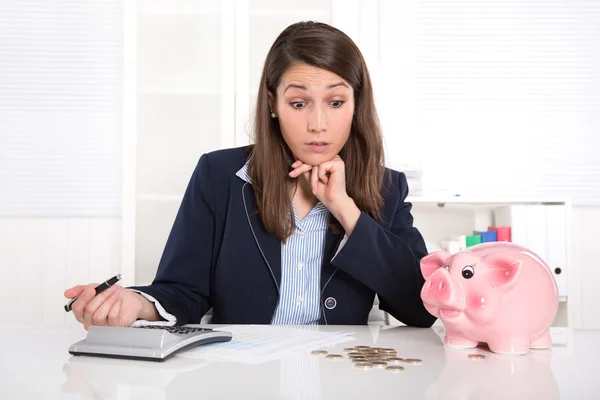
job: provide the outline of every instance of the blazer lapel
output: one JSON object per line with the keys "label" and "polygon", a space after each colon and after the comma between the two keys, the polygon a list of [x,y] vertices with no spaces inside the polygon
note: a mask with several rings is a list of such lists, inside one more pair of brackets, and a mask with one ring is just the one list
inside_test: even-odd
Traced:
{"label": "blazer lapel", "polygon": [[321,270],[321,291],[323,290],[337,269],[331,262],[335,251],[338,247],[340,243],[343,236],[339,234],[334,234],[329,227],[327,230],[325,242],[324,255]]}
{"label": "blazer lapel", "polygon": [[254,191],[250,183],[245,183],[242,188],[242,195],[246,214],[256,243],[270,271],[278,291],[280,293],[281,273],[281,242],[276,236],[267,232],[264,227],[260,218],[256,204]]}

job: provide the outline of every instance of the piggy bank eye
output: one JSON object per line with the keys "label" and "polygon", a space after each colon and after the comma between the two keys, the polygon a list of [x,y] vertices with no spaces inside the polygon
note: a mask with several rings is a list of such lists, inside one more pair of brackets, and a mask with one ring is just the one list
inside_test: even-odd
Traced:
{"label": "piggy bank eye", "polygon": [[472,266],[467,266],[463,268],[462,273],[463,278],[468,279],[472,278],[474,275],[474,270]]}
{"label": "piggy bank eye", "polygon": [[445,265],[443,268],[447,271],[449,271],[449,265]]}

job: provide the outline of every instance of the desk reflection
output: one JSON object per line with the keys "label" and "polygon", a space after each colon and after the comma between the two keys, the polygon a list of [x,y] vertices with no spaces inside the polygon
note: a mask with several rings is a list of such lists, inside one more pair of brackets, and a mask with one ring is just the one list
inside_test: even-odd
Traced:
{"label": "desk reflection", "polygon": [[[445,349],[445,365],[439,378],[427,391],[425,399],[432,400],[436,399],[453,400],[480,399],[492,400],[499,399],[539,399],[550,400],[559,399],[559,390],[555,379],[551,371],[550,364],[552,353],[551,349],[545,350],[532,350],[526,355],[504,355],[493,353],[484,347],[469,350]],[[482,353],[487,357],[481,361],[467,358],[470,353]]]}
{"label": "desk reflection", "polygon": [[374,398],[387,398],[391,395],[401,395],[405,398],[422,398],[425,392],[440,376],[444,363],[444,349],[442,339],[430,328],[387,327],[357,327],[356,339],[326,350],[343,354],[342,348],[363,345],[396,348],[399,356],[407,358],[416,357],[424,360],[424,365],[415,367],[407,366],[407,371],[400,376],[382,370],[365,372],[357,369],[348,359],[334,361],[313,355],[308,351],[295,352],[279,360],[256,365],[175,357],[162,363],[79,356],[72,356],[65,365],[64,370],[67,380],[62,386],[62,392],[78,393],[89,399],[142,399],[146,400],[181,399],[196,395],[200,398],[321,399],[343,398],[347,399],[364,398],[365,392]]}
{"label": "desk reflection", "polygon": [[142,398],[134,394],[147,394],[144,399],[166,399],[164,390],[176,375],[188,373],[203,368],[209,363],[208,361],[187,359],[175,357],[163,363],[81,356],[72,356],[62,368],[68,381],[63,383],[61,390],[65,393],[78,393],[84,397],[96,400],[118,398],[119,393],[124,391],[131,394],[130,398]]}

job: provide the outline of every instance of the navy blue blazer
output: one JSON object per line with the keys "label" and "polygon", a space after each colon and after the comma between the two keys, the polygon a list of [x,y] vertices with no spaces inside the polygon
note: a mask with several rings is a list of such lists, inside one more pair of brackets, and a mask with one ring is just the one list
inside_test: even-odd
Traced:
{"label": "navy blue blazer", "polygon": [[[202,155],[190,180],[160,261],[155,279],[151,285],[133,287],[156,298],[168,312],[176,316],[178,325],[198,322],[212,306],[213,310],[212,324],[270,324],[278,303],[281,278],[281,244],[279,239],[266,231],[257,212],[253,187],[235,174],[247,161],[251,146],[216,151]],[[375,293],[380,297],[380,308],[409,326],[430,327],[436,319],[424,307],[420,297],[420,291],[424,283],[419,261],[427,252],[423,237],[413,225],[410,203],[405,202],[408,190],[405,174],[392,170],[384,189],[383,224],[379,223],[363,212],[347,242],[332,261],[343,235],[327,233],[321,273],[321,324],[366,324],[373,305]]]}

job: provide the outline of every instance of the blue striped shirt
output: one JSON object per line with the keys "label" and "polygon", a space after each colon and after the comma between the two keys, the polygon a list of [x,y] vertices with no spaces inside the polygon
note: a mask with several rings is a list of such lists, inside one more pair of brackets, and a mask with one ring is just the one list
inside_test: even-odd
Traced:
{"label": "blue striped shirt", "polygon": [[[325,238],[328,225],[328,210],[320,200],[303,220],[299,219],[296,209],[293,205],[294,218],[296,227],[293,233],[281,247],[281,281],[278,305],[271,323],[275,325],[295,325],[318,324],[320,320],[320,286],[321,266],[324,253]],[[251,184],[246,163],[236,174],[240,178]]]}

